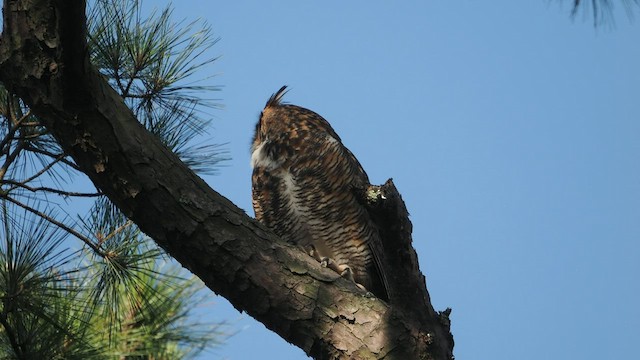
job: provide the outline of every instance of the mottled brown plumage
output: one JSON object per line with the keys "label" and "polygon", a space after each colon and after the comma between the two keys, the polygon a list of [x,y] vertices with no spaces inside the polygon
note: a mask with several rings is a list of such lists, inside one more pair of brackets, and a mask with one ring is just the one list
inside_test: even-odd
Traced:
{"label": "mottled brown plumage", "polygon": [[298,106],[281,103],[287,87],[283,87],[269,99],[256,126],[252,147],[252,196],[256,218],[285,240],[300,245],[306,249],[315,249],[316,258],[338,272],[360,284],[380,298],[388,299],[386,281],[380,265],[383,253],[378,230],[364,207],[358,200],[357,193],[364,190],[369,184],[368,176],[352,153],[342,144],[341,140],[327,121],[315,112]]}

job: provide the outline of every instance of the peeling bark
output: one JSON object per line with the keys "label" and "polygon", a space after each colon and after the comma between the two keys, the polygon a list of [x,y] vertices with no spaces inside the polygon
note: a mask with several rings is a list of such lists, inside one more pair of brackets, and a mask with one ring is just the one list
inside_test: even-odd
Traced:
{"label": "peeling bark", "polygon": [[210,289],[228,299],[238,310],[247,312],[283,338],[317,359],[451,359],[453,344],[446,313],[438,314],[433,310],[411,241],[411,226],[404,203],[392,182],[363,191],[362,197],[381,229],[390,260],[386,266],[392,274],[393,295],[388,304],[365,294],[354,285],[319,264],[296,247],[283,242],[228,200],[210,188],[139,123],[116,93],[89,62],[86,45],[85,0],[4,0],[4,27],[0,45],[0,79],[6,87],[24,100],[93,183],[147,234],[184,266],[203,280]]}

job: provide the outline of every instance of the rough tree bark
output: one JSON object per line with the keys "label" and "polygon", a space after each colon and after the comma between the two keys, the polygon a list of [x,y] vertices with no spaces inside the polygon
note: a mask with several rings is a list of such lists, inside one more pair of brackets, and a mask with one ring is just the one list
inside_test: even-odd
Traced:
{"label": "rough tree bark", "polygon": [[22,97],[92,182],[147,234],[184,266],[202,279],[210,289],[228,299],[238,310],[246,312],[288,341],[318,359],[452,359],[453,340],[449,331],[448,313],[436,313],[431,306],[424,279],[419,270],[416,254],[411,245],[411,227],[406,209],[392,182],[363,191],[362,197],[383,230],[385,249],[393,259],[386,265],[392,274],[393,294],[388,304],[364,294],[352,284],[317,263],[299,249],[282,241],[210,187],[138,123],[117,93],[113,91],[89,61],[86,40],[85,0],[4,0],[4,24],[0,47],[0,80],[11,91]]}

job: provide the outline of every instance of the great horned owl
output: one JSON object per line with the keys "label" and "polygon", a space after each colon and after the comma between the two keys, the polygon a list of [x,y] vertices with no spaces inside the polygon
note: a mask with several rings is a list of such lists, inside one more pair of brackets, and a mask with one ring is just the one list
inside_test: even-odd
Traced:
{"label": "great horned owl", "polygon": [[381,265],[383,253],[379,232],[365,208],[358,200],[357,191],[363,191],[369,184],[368,177],[357,159],[342,143],[340,138],[326,120],[316,113],[301,107],[283,103],[282,98],[286,91],[286,85],[268,99],[256,126],[251,150],[252,176],[252,197],[256,218],[285,240],[310,250],[322,264],[331,268],[361,285],[381,299],[388,299],[386,281]]}

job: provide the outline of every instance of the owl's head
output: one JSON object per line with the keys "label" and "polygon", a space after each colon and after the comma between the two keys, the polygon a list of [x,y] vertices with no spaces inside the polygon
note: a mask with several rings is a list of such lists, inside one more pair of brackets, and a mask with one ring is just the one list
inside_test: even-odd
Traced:
{"label": "owl's head", "polygon": [[302,107],[286,103],[281,101],[288,90],[287,86],[282,86],[279,90],[270,97],[260,115],[260,117],[256,125],[252,145],[253,148],[265,141],[286,142],[300,140],[304,140],[305,137],[312,137],[329,135],[340,142],[340,139],[328,122],[320,115],[312,111]]}
{"label": "owl's head", "polygon": [[[285,106],[293,107],[281,101],[288,90],[286,85],[281,87],[278,91],[271,96],[266,103],[262,111],[258,122],[256,126],[254,137],[254,142],[259,138],[269,137],[273,138],[275,134],[279,133],[281,134],[285,133],[291,129],[292,117],[291,111],[285,111]],[[268,136],[269,132],[273,134],[272,136]]]}

